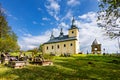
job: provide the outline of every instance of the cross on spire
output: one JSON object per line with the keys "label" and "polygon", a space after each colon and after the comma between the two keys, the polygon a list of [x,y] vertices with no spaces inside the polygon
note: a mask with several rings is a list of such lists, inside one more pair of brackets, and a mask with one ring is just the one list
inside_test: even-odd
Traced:
{"label": "cross on spire", "polygon": [[72,21],[71,29],[76,28],[77,28],[75,24],[75,22],[74,15]]}
{"label": "cross on spire", "polygon": [[53,39],[54,37],[53,32],[52,30],[50,39]]}
{"label": "cross on spire", "polygon": [[61,28],[60,36],[61,35],[63,35],[63,29]]}
{"label": "cross on spire", "polygon": [[73,15],[72,24],[73,26],[75,22],[74,16]]}
{"label": "cross on spire", "polygon": [[60,36],[58,37],[63,37],[63,33],[64,35],[63,30],[61,27]]}

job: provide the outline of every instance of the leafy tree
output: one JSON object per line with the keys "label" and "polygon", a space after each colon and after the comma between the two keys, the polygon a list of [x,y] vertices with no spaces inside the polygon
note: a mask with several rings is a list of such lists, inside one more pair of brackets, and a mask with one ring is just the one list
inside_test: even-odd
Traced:
{"label": "leafy tree", "polygon": [[0,4],[0,52],[4,52],[13,51],[19,50],[19,47],[17,41],[17,36],[16,35],[12,30],[10,26],[8,26],[8,23],[6,19],[5,13],[2,7],[1,6]]}
{"label": "leafy tree", "polygon": [[35,56],[38,52],[38,48],[34,48],[33,51],[33,52]]}
{"label": "leafy tree", "polygon": [[120,0],[99,0],[99,7],[100,9],[98,13],[98,24],[99,26],[104,28],[109,36],[112,38],[115,38],[120,36]]}
{"label": "leafy tree", "polygon": [[39,52],[42,52],[42,46],[44,45],[40,44],[39,49],[38,47]]}

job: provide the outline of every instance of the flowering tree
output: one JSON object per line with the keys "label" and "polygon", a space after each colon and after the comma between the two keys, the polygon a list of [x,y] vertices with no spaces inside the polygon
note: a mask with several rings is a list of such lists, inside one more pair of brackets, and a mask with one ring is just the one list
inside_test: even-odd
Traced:
{"label": "flowering tree", "polygon": [[120,36],[120,0],[99,0],[99,7],[100,9],[98,13],[98,23],[99,27],[103,27],[106,31],[107,34],[112,38],[116,38]]}

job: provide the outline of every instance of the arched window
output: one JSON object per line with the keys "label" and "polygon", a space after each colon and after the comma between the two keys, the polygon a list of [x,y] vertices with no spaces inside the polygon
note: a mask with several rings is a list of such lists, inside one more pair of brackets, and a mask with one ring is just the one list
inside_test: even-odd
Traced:
{"label": "arched window", "polygon": [[54,48],[52,45],[52,50]]}
{"label": "arched window", "polygon": [[72,42],[70,45],[71,46],[73,46]]}
{"label": "arched window", "polygon": [[58,50],[59,49],[59,45],[57,45]]}
{"label": "arched window", "polygon": [[74,32],[75,31],[72,31],[72,35]]}
{"label": "arched window", "polygon": [[66,44],[64,44],[64,47],[66,47]]}
{"label": "arched window", "polygon": [[48,50],[48,45],[46,49]]}

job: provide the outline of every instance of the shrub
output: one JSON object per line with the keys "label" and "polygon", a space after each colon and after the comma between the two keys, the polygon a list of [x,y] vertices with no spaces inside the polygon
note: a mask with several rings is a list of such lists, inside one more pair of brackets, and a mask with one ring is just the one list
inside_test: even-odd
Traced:
{"label": "shrub", "polygon": [[44,59],[51,60],[55,59],[54,58],[54,56],[50,56],[50,54],[43,54]]}

